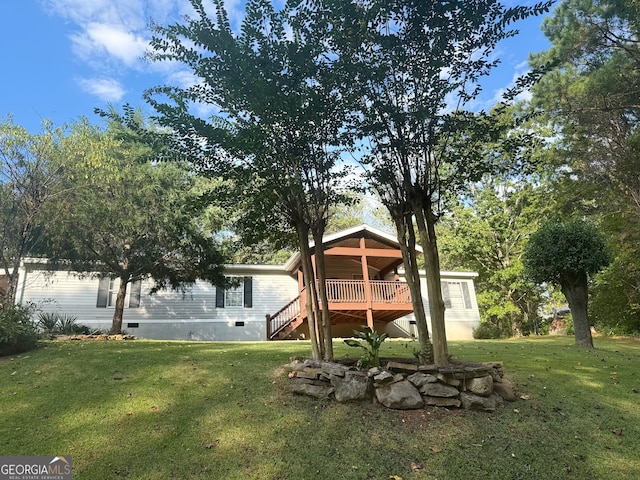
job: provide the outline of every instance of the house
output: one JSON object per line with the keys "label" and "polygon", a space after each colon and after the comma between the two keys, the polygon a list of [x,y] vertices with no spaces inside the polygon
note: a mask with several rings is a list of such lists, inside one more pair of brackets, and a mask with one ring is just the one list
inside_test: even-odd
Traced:
{"label": "house", "polygon": [[[226,290],[198,281],[184,292],[162,291],[149,296],[152,281],[137,282],[130,286],[125,305],[123,329],[141,338],[230,341],[308,338],[305,302],[306,290],[303,283],[299,254],[295,254],[283,265],[227,265],[226,274],[237,279],[236,286]],[[368,325],[393,337],[417,336],[410,295],[401,270],[402,260],[398,242],[393,236],[365,225],[326,236],[324,240],[329,307],[334,336],[351,336],[353,330]],[[79,275],[70,271],[48,271],[42,260],[32,259],[25,261],[21,270],[17,303],[34,302],[43,310],[77,316],[78,322],[93,328],[110,329],[119,280]],[[477,274],[469,272],[441,272],[447,334],[449,340],[472,339],[472,330],[480,323],[473,281]],[[426,282],[422,271],[422,293],[426,296]],[[428,312],[428,298],[424,305]]]}

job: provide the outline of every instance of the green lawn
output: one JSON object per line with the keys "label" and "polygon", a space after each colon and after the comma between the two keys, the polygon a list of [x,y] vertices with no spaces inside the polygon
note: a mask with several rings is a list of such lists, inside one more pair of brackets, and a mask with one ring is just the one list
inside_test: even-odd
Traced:
{"label": "green lawn", "polygon": [[[286,377],[279,368],[292,356],[308,355],[309,345],[305,342],[239,343],[199,343],[148,341],[108,342],[49,342],[41,349],[15,357],[0,359],[0,455],[72,455],[75,479],[334,479],[444,479],[640,479],[640,344],[639,340],[595,338],[596,350],[590,351],[573,346],[572,337],[450,343],[450,353],[461,360],[503,360],[506,372],[525,397],[492,414],[432,409],[409,412],[391,411],[372,404],[345,405],[286,394]],[[394,341],[383,344],[381,356],[410,356],[415,345]],[[354,355],[356,351],[336,341],[336,356]]]}

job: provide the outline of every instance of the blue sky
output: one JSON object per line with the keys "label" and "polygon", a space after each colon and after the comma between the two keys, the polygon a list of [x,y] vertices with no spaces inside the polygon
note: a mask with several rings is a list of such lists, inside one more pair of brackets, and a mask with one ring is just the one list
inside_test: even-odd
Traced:
{"label": "blue sky", "polygon": [[[1,0],[0,8],[0,120],[12,114],[14,122],[35,133],[39,131],[42,120],[49,119],[57,126],[86,116],[92,122],[101,122],[93,112],[96,107],[119,106],[126,103],[152,113],[142,100],[142,92],[147,88],[159,85],[184,85],[194,79],[180,64],[148,64],[141,58],[150,36],[147,26],[150,19],[162,24],[171,23],[192,10],[187,0]],[[518,24],[521,34],[500,44],[496,53],[503,63],[487,83],[478,105],[487,108],[515,78],[526,71],[528,52],[546,50],[549,44],[539,28],[542,18],[538,17]],[[226,0],[232,23],[238,25],[242,17],[242,0]],[[527,6],[536,2],[523,1]]]}

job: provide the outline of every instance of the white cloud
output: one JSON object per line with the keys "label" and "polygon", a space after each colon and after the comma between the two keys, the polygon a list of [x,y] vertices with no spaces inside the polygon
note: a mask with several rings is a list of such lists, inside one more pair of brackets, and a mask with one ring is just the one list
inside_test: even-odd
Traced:
{"label": "white cloud", "polygon": [[81,78],[76,80],[82,90],[98,97],[105,102],[119,102],[125,95],[126,91],[122,85],[117,80],[106,78]]}
{"label": "white cloud", "polygon": [[[145,28],[149,13],[148,9],[155,3],[142,0],[45,0],[45,7],[54,15],[61,17],[82,28],[88,24],[93,22],[115,25],[119,25],[128,30],[140,30]],[[166,2],[161,2],[162,7],[166,6]]]}
{"label": "white cloud", "polygon": [[[181,21],[185,15],[195,18],[196,14],[189,0],[39,0],[48,14],[66,23],[72,54],[85,66],[75,80],[82,90],[106,102],[121,102],[129,90],[134,91],[157,85],[175,85],[185,88],[197,84],[200,80],[180,62],[170,61],[148,63],[143,57],[152,35],[149,26],[150,21],[164,26]],[[245,0],[223,0],[232,28],[238,32],[245,15]],[[204,117],[219,113],[217,107],[205,105],[194,105],[194,112]],[[206,11],[213,18],[215,14],[214,2],[204,1]],[[139,84],[141,78],[145,78],[146,85]],[[273,0],[282,5],[285,0]]]}
{"label": "white cloud", "polygon": [[71,35],[73,50],[81,59],[89,61],[95,61],[97,57],[105,55],[109,58],[117,60],[129,67],[135,67],[140,60],[146,49],[148,44],[146,39],[124,30],[119,26],[94,23],[86,25],[85,31]]}
{"label": "white cloud", "polygon": [[167,77],[167,83],[172,86],[176,86],[182,88],[187,88],[191,87],[200,83],[201,79],[188,70],[181,69],[170,73]]}
{"label": "white cloud", "polygon": [[[177,78],[182,85],[192,83],[182,71],[185,67],[177,62],[149,63],[142,58],[148,46],[151,35],[148,25],[150,21],[164,26],[181,20],[184,15],[195,16],[194,10],[189,0],[42,0],[42,5],[50,15],[64,19],[70,27],[68,35],[74,55],[93,70],[96,76],[103,79],[117,76],[122,79],[131,71],[153,73],[164,75],[165,80]],[[225,0],[225,5],[233,29],[239,30],[241,22],[244,17],[244,0]],[[88,87],[84,89],[95,91],[100,90],[104,96],[117,97],[123,90],[119,84],[115,85],[113,80],[108,81],[103,80],[97,83],[90,81],[91,85],[100,85],[101,89]],[[207,13],[214,15],[214,7],[212,2],[205,2]]]}

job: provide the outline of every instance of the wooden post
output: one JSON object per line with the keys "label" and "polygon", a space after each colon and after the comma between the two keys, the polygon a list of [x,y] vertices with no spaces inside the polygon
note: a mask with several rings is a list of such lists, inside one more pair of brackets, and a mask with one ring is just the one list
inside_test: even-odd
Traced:
{"label": "wooden post", "polygon": [[360,241],[360,247],[362,251],[361,261],[362,265],[363,276],[365,293],[365,298],[367,307],[366,314],[367,322],[367,326],[373,330],[374,328],[374,322],[372,308],[372,301],[371,288],[368,269],[368,264],[366,252],[366,245],[365,238],[361,236]]}
{"label": "wooden post", "polygon": [[266,324],[267,336],[267,340],[271,340],[271,316],[270,314],[266,314]]}

